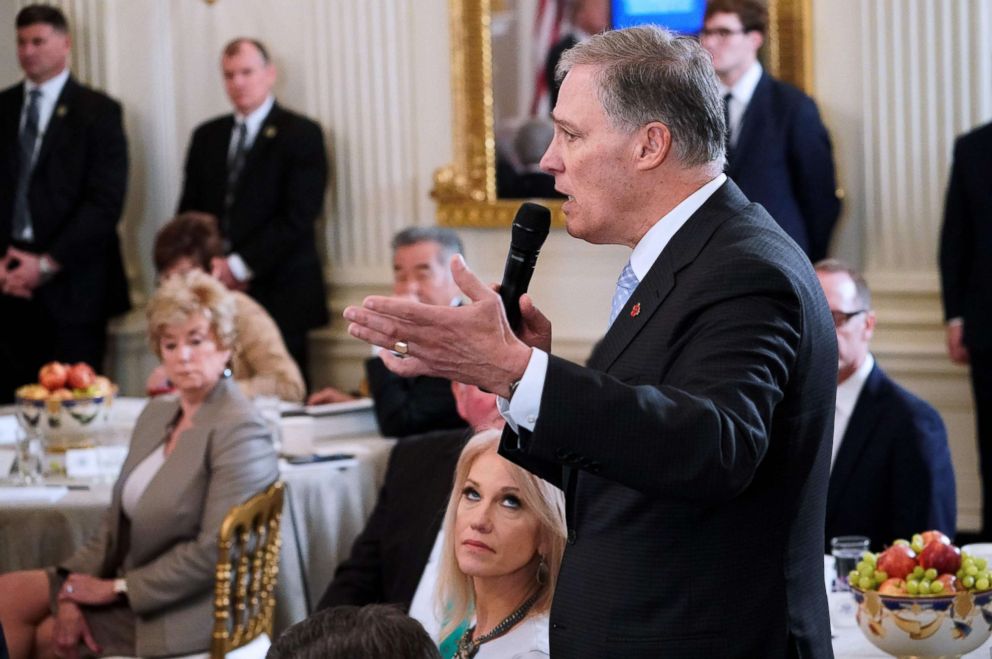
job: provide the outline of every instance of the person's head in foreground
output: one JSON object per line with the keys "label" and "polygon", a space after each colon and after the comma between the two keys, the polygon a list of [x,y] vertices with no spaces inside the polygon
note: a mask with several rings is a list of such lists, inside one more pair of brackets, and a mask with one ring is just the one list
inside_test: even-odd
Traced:
{"label": "person's head in foreground", "polygon": [[266,659],[441,659],[437,647],[420,624],[393,606],[376,604],[362,607],[352,606],[341,606],[319,611],[288,629],[277,638],[266,655]]}
{"label": "person's head in foreground", "polygon": [[166,278],[173,274],[182,273],[197,269],[210,274],[213,259],[223,255],[222,241],[215,216],[209,214],[191,211],[180,214],[161,227],[156,235],[153,247],[153,259],[156,270],[161,278]]}
{"label": "person's head in foreground", "polygon": [[454,483],[443,526],[444,542],[439,570],[437,601],[443,625],[440,640],[446,638],[475,616],[477,623],[466,630],[460,640],[469,647],[489,635],[514,613],[522,612],[517,621],[506,626],[502,631],[508,633],[526,618],[545,614],[549,610],[566,538],[563,495],[557,488],[499,456],[497,452],[500,436],[499,430],[488,430],[475,435],[465,446],[456,467]]}
{"label": "person's head in foreground", "polygon": [[169,379],[181,396],[193,400],[202,400],[214,387],[223,375],[231,356],[235,338],[234,320],[235,310],[233,297],[219,281],[198,269],[166,278],[147,304],[149,345],[161,361]]}

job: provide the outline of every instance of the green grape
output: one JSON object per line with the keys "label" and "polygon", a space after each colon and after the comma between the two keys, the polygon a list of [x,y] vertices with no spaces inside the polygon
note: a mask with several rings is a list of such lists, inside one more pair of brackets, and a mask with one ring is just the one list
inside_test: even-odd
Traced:
{"label": "green grape", "polygon": [[858,584],[859,588],[863,590],[871,590],[874,586],[874,582],[869,576],[863,576],[859,579]]}
{"label": "green grape", "polygon": [[911,543],[910,545],[912,550],[918,554],[922,551],[924,546],[922,536],[919,534],[914,534],[912,537]]}
{"label": "green grape", "polygon": [[976,564],[975,560],[970,557],[966,557],[966,555],[962,554],[962,559],[961,564],[964,569],[970,566],[975,566]]}
{"label": "green grape", "polygon": [[893,545],[906,546],[910,546],[910,542],[908,540],[902,539],[896,539],[893,543]]}
{"label": "green grape", "polygon": [[874,572],[874,566],[863,563],[859,565],[858,570],[861,575],[867,577],[871,577]]}
{"label": "green grape", "polygon": [[856,569],[849,572],[848,577],[848,582],[851,584],[856,584],[861,575]]}
{"label": "green grape", "polygon": [[958,580],[962,579],[965,575],[965,573],[964,568],[959,568],[955,575]]}
{"label": "green grape", "polygon": [[938,574],[937,569],[930,568],[925,571],[924,575],[926,579],[932,581],[937,578]]}
{"label": "green grape", "polygon": [[869,564],[873,566],[876,564],[876,555],[871,552],[865,551],[862,555],[862,560]]}
{"label": "green grape", "polygon": [[880,584],[888,579],[888,575],[885,571],[875,570],[873,574],[875,581]]}
{"label": "green grape", "polygon": [[983,571],[987,569],[988,565],[987,559],[983,558],[977,558],[973,560],[979,569]]}
{"label": "green grape", "polygon": [[906,582],[906,589],[909,595],[916,595],[919,590],[919,582],[915,580],[911,580]]}
{"label": "green grape", "polygon": [[965,566],[964,571],[966,575],[974,577],[979,573],[978,567],[973,564],[966,567]]}
{"label": "green grape", "polygon": [[969,589],[973,588],[975,584],[975,580],[974,576],[964,576],[961,581],[964,586]]}
{"label": "green grape", "polygon": [[919,592],[921,595],[929,593],[931,585],[931,580],[924,579],[919,582]]}
{"label": "green grape", "polygon": [[944,588],[944,583],[938,580],[932,582],[930,586],[930,594],[938,594],[942,592]]}
{"label": "green grape", "polygon": [[977,590],[982,591],[989,589],[990,585],[990,580],[986,577],[987,578],[976,579],[975,586]]}
{"label": "green grape", "polygon": [[918,565],[914,567],[912,574],[918,578],[922,577],[923,576],[925,571],[924,570],[921,566]]}

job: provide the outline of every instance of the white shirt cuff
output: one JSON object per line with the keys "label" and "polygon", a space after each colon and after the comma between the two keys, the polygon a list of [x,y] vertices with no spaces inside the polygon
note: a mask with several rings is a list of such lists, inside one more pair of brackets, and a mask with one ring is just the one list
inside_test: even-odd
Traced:
{"label": "white shirt cuff", "polygon": [[513,431],[519,434],[520,428],[533,431],[540,412],[540,403],[547,371],[548,361],[548,354],[533,347],[527,367],[511,400],[507,400],[501,397],[497,397],[498,409]]}
{"label": "white shirt cuff", "polygon": [[946,323],[947,326],[956,326],[963,325],[963,317],[955,317],[947,320]]}
{"label": "white shirt cuff", "polygon": [[227,256],[227,262],[233,276],[240,282],[244,282],[252,279],[253,273],[241,256],[236,253],[232,253]]}

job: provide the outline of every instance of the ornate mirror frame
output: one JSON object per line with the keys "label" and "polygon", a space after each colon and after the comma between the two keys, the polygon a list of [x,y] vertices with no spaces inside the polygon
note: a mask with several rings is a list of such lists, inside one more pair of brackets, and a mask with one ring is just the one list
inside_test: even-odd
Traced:
{"label": "ornate mirror frame", "polygon": [[[437,220],[440,225],[470,227],[505,227],[510,225],[521,200],[499,200],[496,195],[495,150],[493,111],[491,39],[490,34],[492,0],[449,0],[453,115],[454,162],[437,170],[431,195],[437,202]],[[770,27],[764,60],[767,69],[775,76],[808,91],[811,83],[810,25],[811,19],[810,0],[769,0]],[[548,200],[556,227],[565,225],[560,201]]]}

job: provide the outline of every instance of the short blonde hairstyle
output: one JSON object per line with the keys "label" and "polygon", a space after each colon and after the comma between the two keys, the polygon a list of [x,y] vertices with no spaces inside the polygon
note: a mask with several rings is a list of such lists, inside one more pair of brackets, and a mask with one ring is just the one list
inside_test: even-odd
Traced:
{"label": "short blonde hairstyle", "polygon": [[218,280],[198,269],[166,278],[149,301],[146,311],[149,345],[157,357],[161,360],[160,340],[165,327],[181,325],[198,313],[205,317],[221,349],[234,350],[236,335],[234,319],[236,314],[234,297]]}
{"label": "short blonde hairstyle", "polygon": [[[463,449],[457,464],[451,493],[444,521],[444,538],[435,603],[438,615],[443,624],[439,641],[445,638],[470,616],[474,608],[474,592],[472,578],[460,570],[455,554],[454,522],[463,487],[473,464],[483,454],[496,452],[501,434],[500,430],[486,430],[472,437]],[[507,460],[508,469],[520,490],[520,498],[524,507],[535,515],[539,524],[538,545],[545,543],[549,551],[543,556],[547,574],[535,575],[535,583],[539,594],[530,612],[544,612],[550,608],[566,540],[566,528],[564,510],[564,497],[558,488]]]}

